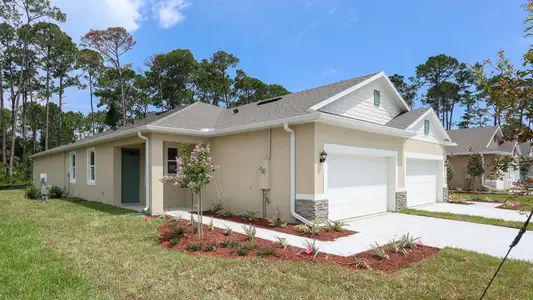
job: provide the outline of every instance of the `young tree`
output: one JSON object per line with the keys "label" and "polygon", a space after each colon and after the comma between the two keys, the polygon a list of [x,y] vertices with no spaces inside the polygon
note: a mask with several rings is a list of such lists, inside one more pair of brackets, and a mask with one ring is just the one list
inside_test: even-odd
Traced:
{"label": "young tree", "polygon": [[52,66],[52,75],[59,81],[57,91],[58,95],[59,119],[57,138],[57,144],[58,146],[62,145],[62,111],[64,92],[65,88],[73,86],[80,86],[79,76],[74,76],[71,74],[76,68],[76,58],[78,49],[69,36],[62,32],[59,32],[56,38],[56,46],[57,51],[56,55],[53,59]]}
{"label": "young tree", "polygon": [[403,75],[395,74],[389,77],[389,78],[407,104],[412,107],[419,88],[419,86],[415,83],[415,79],[411,77],[406,81]]}
{"label": "young tree", "polygon": [[122,123],[126,125],[126,115],[127,109],[125,87],[123,74],[125,66],[122,65],[120,59],[124,54],[131,50],[136,43],[128,32],[123,27],[111,27],[105,30],[91,30],[82,37],[82,45],[93,49],[99,53],[103,58],[107,62],[115,69],[118,75],[121,94],[122,116]]}
{"label": "young tree", "polygon": [[85,76],[84,76],[88,83],[89,87],[90,98],[91,114],[92,133],[95,134],[96,133],[95,124],[95,116],[93,102],[93,89],[95,82],[99,75],[103,70],[103,62],[102,58],[99,53],[93,50],[89,49],[83,49],[78,52],[78,59],[79,67],[85,72]]}
{"label": "young tree", "polygon": [[480,179],[480,183],[482,187],[483,183],[481,179],[485,171],[485,166],[484,168],[483,160],[481,155],[476,153],[471,155],[467,157],[466,173],[472,177],[472,188],[473,190],[475,185],[474,185],[476,177]]}
{"label": "young tree", "polygon": [[[170,183],[179,188],[186,188],[192,191],[197,196],[197,203],[196,207],[198,216],[198,229],[199,239],[203,238],[202,221],[203,221],[202,206],[202,190],[206,185],[210,183],[213,177],[211,173],[215,172],[218,168],[213,162],[210,153],[210,147],[199,144],[198,143],[190,153],[190,155],[185,155],[176,159],[179,167],[176,176],[165,176],[159,180],[164,183]],[[181,153],[189,153],[190,150],[188,144],[181,144]]]}

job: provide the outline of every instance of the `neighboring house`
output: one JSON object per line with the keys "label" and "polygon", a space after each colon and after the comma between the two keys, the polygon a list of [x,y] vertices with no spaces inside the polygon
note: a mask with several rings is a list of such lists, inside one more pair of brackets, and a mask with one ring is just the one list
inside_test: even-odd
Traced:
{"label": "neighboring house", "polygon": [[[479,190],[488,189],[506,189],[512,187],[514,182],[520,180],[520,173],[518,169],[510,168],[501,178],[489,179],[492,168],[492,162],[496,159],[501,159],[506,156],[511,156],[518,160],[521,154],[517,141],[505,141],[503,135],[501,128],[497,126],[486,127],[472,128],[453,130],[449,130],[448,133],[457,146],[447,147],[448,162],[453,167],[455,174],[450,184],[450,188],[471,189]],[[474,180],[470,175],[466,173],[468,159],[472,155],[481,155],[485,171],[484,175]]]}
{"label": "neighboring house", "polygon": [[[525,157],[530,158],[528,159],[533,160],[533,142],[527,142],[525,143],[520,143],[519,146],[522,156]],[[527,172],[523,173],[520,174],[522,180],[525,180],[529,178],[533,178],[533,165],[530,165]]]}
{"label": "neighboring house", "polygon": [[221,201],[235,213],[242,213],[247,209],[259,210],[264,217],[274,216],[279,208],[281,216],[290,220],[343,219],[396,210],[403,207],[447,200],[447,188],[444,175],[445,146],[454,145],[431,108],[411,110],[383,72],[381,72],[246,105],[235,108],[227,109],[203,103],[196,103],[136,122],[132,125],[109,131],[34,155],[34,181],[39,182],[39,173],[47,173],[49,183],[65,188],[69,195],[116,205],[141,204],[155,215],[174,208],[191,207],[191,193],[160,182],[162,175],[174,173],[177,167],[174,157],[180,156],[179,144],[210,143],[213,160],[221,167],[214,174],[214,181],[204,189],[205,208],[215,202]]}

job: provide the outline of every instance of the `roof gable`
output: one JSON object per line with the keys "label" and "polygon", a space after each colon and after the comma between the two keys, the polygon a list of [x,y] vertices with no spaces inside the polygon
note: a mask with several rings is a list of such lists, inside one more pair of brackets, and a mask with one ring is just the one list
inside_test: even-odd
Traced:
{"label": "roof gable", "polygon": [[481,152],[491,150],[495,151],[499,151],[501,149],[498,149],[499,145],[494,147],[488,147],[491,145],[491,141],[498,132],[501,131],[499,126],[492,126],[488,127],[468,128],[465,129],[449,130],[448,133],[452,140],[458,145],[453,147],[448,147],[448,152],[453,153],[476,152]]}
{"label": "roof gable", "polygon": [[[413,139],[430,142],[437,143],[450,143],[455,142],[450,137],[444,128],[438,117],[434,111],[431,107],[427,108],[423,108],[418,110],[424,113],[418,112],[419,116],[409,125],[404,130],[415,132],[416,134]],[[429,130],[427,134],[425,128],[426,121],[430,122],[429,123]],[[414,117],[415,113],[410,117]]]}

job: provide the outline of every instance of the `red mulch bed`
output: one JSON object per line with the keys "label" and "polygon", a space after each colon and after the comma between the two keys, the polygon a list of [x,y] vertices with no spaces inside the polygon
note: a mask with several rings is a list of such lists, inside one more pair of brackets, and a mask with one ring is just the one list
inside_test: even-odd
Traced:
{"label": "red mulch bed", "polygon": [[510,210],[515,210],[513,211],[520,210],[521,208],[521,206],[519,205],[513,208],[514,207],[504,207],[504,204],[501,205],[496,207],[496,208]]}
{"label": "red mulch bed", "polygon": [[348,236],[358,233],[350,230],[344,230],[339,232],[323,230],[317,235],[306,234],[301,232],[297,231],[295,227],[298,224],[289,223],[286,228],[274,227],[269,227],[268,219],[258,218],[252,222],[246,220],[241,216],[233,216],[229,217],[219,216],[212,213],[208,211],[203,212],[204,216],[241,223],[246,225],[250,224],[254,226],[271,230],[283,233],[306,237],[322,241],[333,241],[339,238]]}
{"label": "red mulch bed", "polygon": [[[180,251],[192,255],[201,255],[235,259],[243,257],[234,252],[237,248],[223,248],[219,245],[221,241],[233,241],[237,242],[241,245],[246,245],[251,243],[246,235],[235,232],[228,236],[223,235],[224,230],[217,228],[210,230],[204,224],[204,240],[198,240],[198,234],[192,232],[192,227],[188,221],[182,220],[178,223],[185,228],[185,232],[180,238],[179,242],[172,247],[170,243],[168,233],[168,222],[162,225],[157,229],[160,233],[160,244],[166,248]],[[302,248],[289,246],[287,249],[283,249],[279,243],[257,238],[252,241],[260,247],[257,249],[252,249],[247,256],[256,256],[258,249],[268,248],[272,249],[276,252],[276,256],[263,256],[262,259],[283,260],[340,265],[354,269],[366,269],[363,267],[357,267],[353,258],[320,253],[313,259],[312,255],[307,255]],[[373,270],[378,270],[389,274],[408,267],[414,264],[432,256],[437,253],[440,249],[426,246],[419,245],[406,255],[396,253],[388,251],[390,259],[381,259],[374,254],[374,251],[370,250],[356,255],[357,258],[364,261]],[[217,247],[215,251],[207,251],[201,250],[193,252],[187,250],[187,246],[191,243],[199,244],[205,247],[211,244],[216,241]]]}

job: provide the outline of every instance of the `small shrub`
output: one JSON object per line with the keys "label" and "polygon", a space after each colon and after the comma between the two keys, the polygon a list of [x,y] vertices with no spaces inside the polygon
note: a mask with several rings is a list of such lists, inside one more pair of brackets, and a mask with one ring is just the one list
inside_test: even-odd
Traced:
{"label": "small shrub", "polygon": [[219,244],[221,248],[235,248],[240,245],[239,244],[239,243],[235,241],[221,241]]}
{"label": "small shrub", "polygon": [[176,236],[174,238],[173,236],[170,240],[170,246],[172,246],[172,247],[178,244],[180,240],[180,237]]}
{"label": "small shrub", "polygon": [[231,212],[231,208],[230,210],[229,207],[227,211],[222,211],[217,214],[218,216],[225,217],[232,217],[235,215]]}
{"label": "small shrub", "polygon": [[236,250],[230,252],[230,253],[239,255],[240,256],[248,256],[248,255],[250,251],[250,250],[246,248],[241,247]]}
{"label": "small shrub", "polygon": [[506,201],[499,207],[509,209],[518,209],[520,208],[520,204],[515,202],[510,201]]}
{"label": "small shrub", "polygon": [[349,225],[346,222],[342,221],[329,221],[328,224],[328,229],[332,231],[339,232],[343,231],[345,226]]}
{"label": "small shrub", "polygon": [[41,196],[40,189],[37,187],[32,185],[27,187],[24,192],[25,194],[25,198],[28,199],[33,199],[31,200],[39,199]]}
{"label": "small shrub", "polygon": [[398,241],[393,239],[394,240],[390,241],[388,245],[393,252],[397,253],[401,253],[405,255],[409,254],[408,253],[408,250],[404,248],[402,241]]}
{"label": "small shrub", "polygon": [[374,244],[371,244],[371,248],[380,259],[386,259],[388,260],[390,258],[388,254],[387,253],[387,247],[384,246],[380,246],[376,241],[374,246]]}
{"label": "small shrub", "polygon": [[229,236],[233,234],[233,230],[229,227],[226,224],[226,228],[225,228],[223,233],[225,236]]}
{"label": "small shrub", "polygon": [[247,210],[244,216],[244,219],[250,222],[253,222],[257,220],[256,214],[257,216],[258,212],[258,211],[248,209],[250,210]]}
{"label": "small shrub", "polygon": [[402,247],[409,249],[412,249],[416,247],[419,239],[419,237],[416,237],[416,238],[408,233],[407,234],[403,234],[400,239],[400,241],[402,245]]}
{"label": "small shrub", "polygon": [[217,248],[217,246],[216,242],[213,241],[212,243],[206,246],[204,246],[203,251],[206,252],[215,251]]}
{"label": "small shrub", "polygon": [[306,224],[299,224],[295,226],[295,228],[298,232],[306,234],[310,233],[310,227]]}
{"label": "small shrub", "polygon": [[242,227],[245,232],[245,233],[249,238],[250,241],[253,241],[255,239],[256,233],[256,228],[250,225],[249,226],[245,226],[243,225]]}
{"label": "small shrub", "polygon": [[213,214],[218,215],[222,212],[224,208],[224,204],[222,203],[214,204],[213,202],[213,204],[209,209],[209,211]]}
{"label": "small shrub", "polygon": [[187,245],[186,250],[192,252],[200,251],[203,248],[202,245],[194,243],[191,243]]}
{"label": "small shrub", "polygon": [[353,261],[354,259],[354,266],[358,269],[362,268],[365,269],[372,270],[372,268],[362,259],[357,258],[359,257],[353,256],[352,257]]}
{"label": "small shrub", "polygon": [[63,193],[63,189],[57,186],[52,186],[48,188],[49,195],[49,199],[50,198],[54,199],[61,198]]}
{"label": "small shrub", "polygon": [[287,226],[287,222],[285,219],[277,217],[273,217],[269,219],[268,218],[269,226],[271,227],[286,228]]}
{"label": "small shrub", "polygon": [[319,248],[316,244],[316,242],[314,239],[311,243],[309,240],[306,240],[304,245],[305,250],[304,248],[300,253],[300,254],[304,253],[308,255],[312,255],[313,257],[314,260],[319,253],[320,253],[320,249]]}
{"label": "small shrub", "polygon": [[279,241],[281,247],[285,250],[287,249],[289,245],[286,238],[278,237],[278,241]]}
{"label": "small shrub", "polygon": [[256,252],[256,256],[264,257],[267,256],[277,256],[277,254],[274,248],[266,247],[264,247]]}
{"label": "small shrub", "polygon": [[260,248],[259,244],[258,244],[254,242],[250,242],[250,243],[241,244],[240,248],[245,248],[249,250],[259,249]]}

